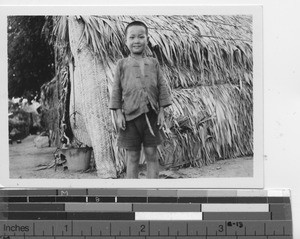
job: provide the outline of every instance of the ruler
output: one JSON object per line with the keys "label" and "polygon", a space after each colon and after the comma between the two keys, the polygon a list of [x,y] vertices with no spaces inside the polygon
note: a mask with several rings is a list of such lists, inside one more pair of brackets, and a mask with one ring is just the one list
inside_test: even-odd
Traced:
{"label": "ruler", "polygon": [[292,239],[292,216],[289,190],[204,190],[142,189],[4,189],[0,190],[0,238],[13,239],[25,238],[30,239],[96,239],[190,239],[288,239]]}

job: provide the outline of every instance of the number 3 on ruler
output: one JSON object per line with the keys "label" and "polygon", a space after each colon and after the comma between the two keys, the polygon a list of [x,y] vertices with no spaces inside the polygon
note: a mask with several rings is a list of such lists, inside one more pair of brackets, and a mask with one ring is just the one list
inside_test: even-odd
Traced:
{"label": "number 3 on ruler", "polygon": [[218,230],[219,232],[223,232],[224,230],[224,226],[223,225],[219,225],[218,227],[219,229]]}

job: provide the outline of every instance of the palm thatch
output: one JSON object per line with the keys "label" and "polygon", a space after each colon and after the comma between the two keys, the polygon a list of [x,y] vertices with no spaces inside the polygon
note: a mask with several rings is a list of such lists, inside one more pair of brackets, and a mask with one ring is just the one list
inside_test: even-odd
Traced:
{"label": "palm thatch", "polygon": [[[159,148],[160,156],[165,165],[174,165],[186,163],[199,166],[211,163],[217,159],[221,159],[253,154],[253,99],[252,95],[253,87],[252,28],[252,17],[244,15],[204,16],[80,16],[75,18],[83,27],[83,32],[81,36],[105,70],[106,79],[100,79],[108,82],[108,91],[110,91],[116,61],[129,54],[124,43],[124,31],[127,24],[134,20],[144,21],[149,28],[150,40],[147,49],[147,54],[156,57],[161,63],[164,75],[168,82],[171,89],[173,100],[173,105],[167,109],[167,123],[168,127],[165,131],[165,136],[164,144]],[[72,54],[69,49],[68,18],[58,16],[53,31],[53,41],[57,48],[64,48],[64,55]],[[115,127],[111,136],[114,153],[114,159],[118,173],[124,169],[124,153],[115,146],[116,132]],[[112,119],[114,124],[114,115]]]}
{"label": "palm thatch", "polygon": [[57,107],[57,106],[59,102],[59,98],[58,98],[60,94],[58,87],[60,85],[58,79],[57,81],[57,77],[54,77],[51,81],[42,85],[41,90],[41,118],[43,126],[50,132],[50,141],[52,145],[59,146],[60,141],[59,124],[60,113]]}
{"label": "palm thatch", "polygon": [[47,129],[50,131],[50,138],[51,144],[60,147],[61,145],[61,137],[65,132],[69,135],[73,134],[72,133],[67,126],[69,123],[69,115],[65,113],[69,111],[69,104],[70,100],[69,98],[70,92],[69,85],[69,70],[66,66],[62,65],[59,68],[58,73],[51,81],[42,85],[41,90],[41,96],[42,116],[45,127]]}

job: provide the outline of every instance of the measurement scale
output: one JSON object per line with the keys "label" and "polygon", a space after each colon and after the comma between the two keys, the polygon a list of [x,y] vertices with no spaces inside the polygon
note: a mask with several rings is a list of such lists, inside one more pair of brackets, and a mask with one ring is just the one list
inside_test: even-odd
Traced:
{"label": "measurement scale", "polygon": [[97,239],[182,239],[292,239],[292,220],[289,190],[204,190],[126,189],[75,189],[0,189],[0,239],[15,239]]}

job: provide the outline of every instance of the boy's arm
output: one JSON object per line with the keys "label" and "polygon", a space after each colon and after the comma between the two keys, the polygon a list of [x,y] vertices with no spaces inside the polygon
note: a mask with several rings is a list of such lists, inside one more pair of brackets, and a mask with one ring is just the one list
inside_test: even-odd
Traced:
{"label": "boy's arm", "polygon": [[170,90],[165,79],[163,78],[161,68],[158,61],[156,60],[157,78],[158,83],[159,99],[159,107],[160,107],[159,111],[164,110],[162,109],[172,104],[171,95]]}
{"label": "boy's arm", "polygon": [[126,123],[125,118],[122,111],[122,95],[121,76],[121,62],[120,60],[117,64],[115,72],[113,85],[112,87],[112,91],[109,104],[109,108],[112,110],[115,110],[117,115],[116,123],[118,128],[125,130],[126,126]]}
{"label": "boy's arm", "polygon": [[126,123],[124,115],[121,109],[116,109],[117,117],[117,121],[116,121],[118,128],[122,128],[120,129],[124,130],[126,129]]}
{"label": "boy's arm", "polygon": [[165,123],[165,115],[164,108],[172,104],[171,98],[171,94],[169,88],[165,79],[163,78],[161,68],[158,61],[156,59],[157,71],[158,90],[159,94],[159,108],[158,119],[157,124],[159,125],[159,129],[161,129],[164,127]]}
{"label": "boy's arm", "polygon": [[122,94],[121,79],[121,61],[118,61],[115,72],[113,85],[112,86],[112,90],[109,103],[109,109],[114,110],[121,109],[122,107]]}
{"label": "boy's arm", "polygon": [[158,128],[161,129],[164,127],[165,123],[165,116],[164,107],[160,107],[159,110],[157,123],[160,127]]}

